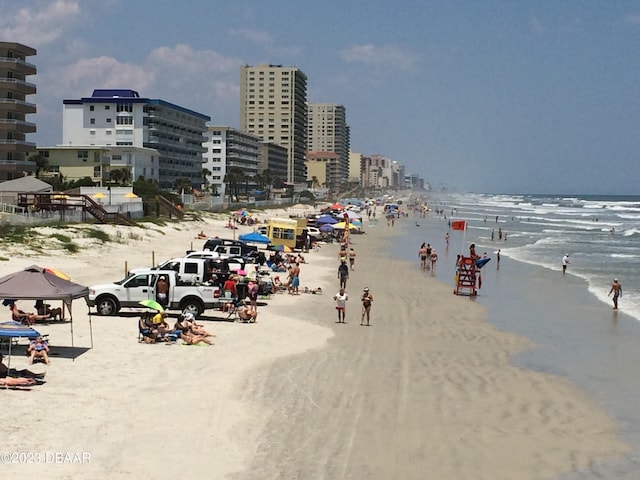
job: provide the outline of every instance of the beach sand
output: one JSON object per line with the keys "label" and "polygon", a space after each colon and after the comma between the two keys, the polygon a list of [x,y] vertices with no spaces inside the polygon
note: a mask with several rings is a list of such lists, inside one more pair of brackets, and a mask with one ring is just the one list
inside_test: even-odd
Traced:
{"label": "beach sand", "polygon": [[[353,238],[358,260],[348,284],[347,325],[337,324],[332,296],[337,290],[337,245],[328,245],[306,255],[309,264],[302,265],[301,286],[323,287],[323,295],[275,295],[261,308],[257,324],[243,324],[205,319],[206,328],[217,335],[213,347],[149,345],[137,343],[137,315],[131,313],[115,317],[92,316],[94,348],[90,347],[87,307],[79,300],[73,304],[75,349],[70,348],[69,324],[38,326],[39,331],[50,335],[53,353],[51,367],[38,364],[32,369],[47,372],[47,383],[30,391],[2,391],[6,407],[0,414],[4,452],[29,452],[41,455],[38,463],[5,466],[11,477],[76,478],[352,479],[546,479],[623,456],[629,448],[619,440],[616,425],[585,395],[566,379],[513,366],[509,357],[533,346],[522,336],[501,332],[484,321],[485,309],[465,297],[453,296],[449,287],[386,254],[394,230],[379,228]],[[87,241],[94,245],[70,256],[60,250],[23,258],[16,254],[0,265],[0,276],[32,264],[54,267],[70,275],[73,281],[89,285],[123,278],[126,261],[129,268],[150,265],[153,251],[157,263],[201,244],[192,237],[199,231],[230,237],[221,220],[207,219],[152,228],[104,227],[108,233],[118,232],[123,243]],[[359,294],[368,285],[374,296],[371,327],[359,326]],[[79,454],[84,463],[55,462],[63,454]],[[26,368],[25,356],[14,356],[12,366]]]}

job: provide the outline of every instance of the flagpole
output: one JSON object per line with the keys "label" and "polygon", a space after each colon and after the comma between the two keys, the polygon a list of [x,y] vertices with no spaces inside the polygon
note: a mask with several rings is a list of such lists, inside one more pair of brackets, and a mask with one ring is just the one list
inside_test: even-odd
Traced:
{"label": "flagpole", "polygon": [[465,219],[463,234],[463,239],[461,255],[464,257],[464,253],[466,245],[466,238],[467,226],[467,222]]}

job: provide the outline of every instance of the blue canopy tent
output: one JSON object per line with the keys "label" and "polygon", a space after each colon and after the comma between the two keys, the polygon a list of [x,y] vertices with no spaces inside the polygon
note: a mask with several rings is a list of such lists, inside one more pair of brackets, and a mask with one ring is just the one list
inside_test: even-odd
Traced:
{"label": "blue canopy tent", "polygon": [[239,240],[250,243],[269,244],[271,243],[271,240],[266,236],[256,231],[249,233],[240,235]]}
{"label": "blue canopy tent", "polygon": [[12,339],[17,338],[28,338],[32,339],[40,336],[40,333],[31,327],[30,326],[26,326],[18,322],[10,321],[1,323],[0,324],[0,339],[4,339],[7,338],[9,347],[8,354],[7,367],[10,368],[12,349],[13,343]]}

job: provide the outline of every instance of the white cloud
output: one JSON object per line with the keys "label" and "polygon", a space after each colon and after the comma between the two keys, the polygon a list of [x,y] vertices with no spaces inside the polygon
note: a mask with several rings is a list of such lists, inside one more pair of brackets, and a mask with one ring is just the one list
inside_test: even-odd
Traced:
{"label": "white cloud", "polygon": [[74,24],[81,13],[78,0],[57,0],[53,2],[41,2],[37,5],[21,8],[14,14],[0,16],[0,38],[8,39],[37,48],[55,41],[64,35]]}
{"label": "white cloud", "polygon": [[364,44],[362,45],[354,45],[345,49],[340,52],[341,57],[346,61],[350,63],[360,63],[373,66],[385,66],[397,68],[404,70],[411,70],[417,65],[418,57],[411,52],[403,50],[395,46],[387,45],[378,46],[371,44]]}

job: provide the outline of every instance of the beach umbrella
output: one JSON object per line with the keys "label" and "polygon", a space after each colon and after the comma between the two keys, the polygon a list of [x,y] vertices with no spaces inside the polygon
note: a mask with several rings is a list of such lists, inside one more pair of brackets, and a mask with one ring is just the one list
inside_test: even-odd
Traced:
{"label": "beach umbrella", "polygon": [[316,219],[316,224],[333,224],[338,223],[338,220],[333,217],[334,216],[328,215],[322,215]]}
{"label": "beach umbrella", "polygon": [[343,210],[344,208],[344,206],[337,202],[329,207],[331,208],[329,209],[334,210]]}
{"label": "beach umbrella", "polygon": [[345,212],[348,216],[350,219],[363,218],[361,217],[363,216],[358,213],[351,210],[346,210]]}
{"label": "beach umbrella", "polygon": [[129,199],[135,198],[139,198],[137,197],[139,196],[132,192],[129,192],[124,195],[125,198],[131,198]]}
{"label": "beach umbrella", "polygon": [[70,280],[70,277],[64,273],[56,269],[48,267],[44,267],[44,271],[52,274],[58,277],[68,281]]}
{"label": "beach umbrella", "polygon": [[[341,222],[334,225],[333,226],[334,229],[344,230],[346,228],[346,224],[345,222]],[[359,228],[351,223],[349,225],[349,229],[357,229]]]}
{"label": "beach umbrella", "polygon": [[104,193],[100,192],[98,192],[93,195],[92,194],[92,198],[99,199],[103,199],[107,197]]}
{"label": "beach umbrella", "polygon": [[160,312],[164,312],[164,308],[161,304],[154,300],[150,299],[146,299],[139,302],[138,301],[139,304],[149,308],[154,309]]}
{"label": "beach umbrella", "polygon": [[249,233],[240,235],[239,240],[246,242],[252,243],[267,244],[271,243],[271,240],[266,236],[256,231]]}
{"label": "beach umbrella", "polygon": [[320,226],[319,229],[322,232],[329,232],[333,230],[334,229],[332,225],[328,224],[324,224]]}
{"label": "beach umbrella", "polygon": [[277,245],[269,247],[270,250],[278,251],[287,253],[291,253],[293,251],[291,247],[284,245]]}

